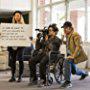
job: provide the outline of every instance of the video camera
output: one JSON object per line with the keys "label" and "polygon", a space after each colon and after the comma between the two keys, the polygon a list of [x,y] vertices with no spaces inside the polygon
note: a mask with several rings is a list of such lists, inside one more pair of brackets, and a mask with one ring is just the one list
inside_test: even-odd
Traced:
{"label": "video camera", "polygon": [[44,39],[47,34],[48,36],[48,32],[49,33],[47,28],[45,27],[42,29],[35,29],[35,31],[39,31],[39,38],[43,38]]}

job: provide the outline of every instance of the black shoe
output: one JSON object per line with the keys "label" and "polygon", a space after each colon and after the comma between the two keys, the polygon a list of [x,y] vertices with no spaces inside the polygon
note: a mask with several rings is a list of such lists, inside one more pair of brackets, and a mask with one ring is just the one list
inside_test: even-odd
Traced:
{"label": "black shoe", "polygon": [[82,77],[78,80],[83,80],[88,76],[88,72],[87,74],[80,76]]}
{"label": "black shoe", "polygon": [[17,80],[14,78],[12,78],[8,81],[11,82],[15,82]]}
{"label": "black shoe", "polygon": [[71,82],[67,81],[66,81],[59,87],[62,89],[67,88],[71,88],[72,86]]}

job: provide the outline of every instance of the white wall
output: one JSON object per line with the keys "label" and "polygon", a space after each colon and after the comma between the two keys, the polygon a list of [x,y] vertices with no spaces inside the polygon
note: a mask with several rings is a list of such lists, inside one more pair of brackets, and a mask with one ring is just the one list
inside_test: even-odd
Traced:
{"label": "white wall", "polygon": [[12,11],[15,10],[26,11],[30,11],[31,9],[31,0],[0,0],[0,12],[2,10],[3,12],[3,10],[7,11],[8,10]]}
{"label": "white wall", "polygon": [[88,60],[86,64],[86,67],[89,68],[90,68],[90,43],[86,43],[85,45],[84,43],[84,47],[86,52],[88,56]]}

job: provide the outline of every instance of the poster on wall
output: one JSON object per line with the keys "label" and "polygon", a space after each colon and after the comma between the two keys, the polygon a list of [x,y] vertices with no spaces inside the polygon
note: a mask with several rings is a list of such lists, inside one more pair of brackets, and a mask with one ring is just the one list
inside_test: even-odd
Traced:
{"label": "poster on wall", "polygon": [[30,25],[26,24],[13,24],[5,23],[1,23],[0,28],[0,46],[6,46],[4,47],[13,46],[30,46],[30,41],[29,37],[31,36],[31,32],[30,29],[31,29]]}

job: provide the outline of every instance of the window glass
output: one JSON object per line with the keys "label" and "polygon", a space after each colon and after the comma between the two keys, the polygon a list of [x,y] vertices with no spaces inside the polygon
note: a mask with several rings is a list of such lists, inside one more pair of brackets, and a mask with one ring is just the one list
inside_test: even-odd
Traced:
{"label": "window glass", "polygon": [[64,0],[52,0],[52,2],[55,2],[62,1]]}
{"label": "window glass", "polygon": [[88,30],[87,35],[88,33],[87,37],[87,41],[90,42],[90,0],[87,1],[88,7]]}
{"label": "window glass", "polygon": [[50,3],[50,0],[38,0],[38,6],[42,6]]}
{"label": "window glass", "polygon": [[70,20],[72,23],[74,27],[74,31],[75,30],[81,35],[83,42],[85,38],[85,1],[83,0],[73,0],[75,1],[71,1],[69,4],[69,16]]}
{"label": "window glass", "polygon": [[43,8],[39,9],[38,14],[38,27],[42,29],[43,28],[46,26],[48,26],[50,23],[50,8],[48,7]]}
{"label": "window glass", "polygon": [[58,35],[60,38],[63,30],[61,30],[61,27],[65,21],[65,4],[63,3],[64,4],[54,5],[53,4],[52,11],[52,23],[56,23],[59,29],[59,31]]}

